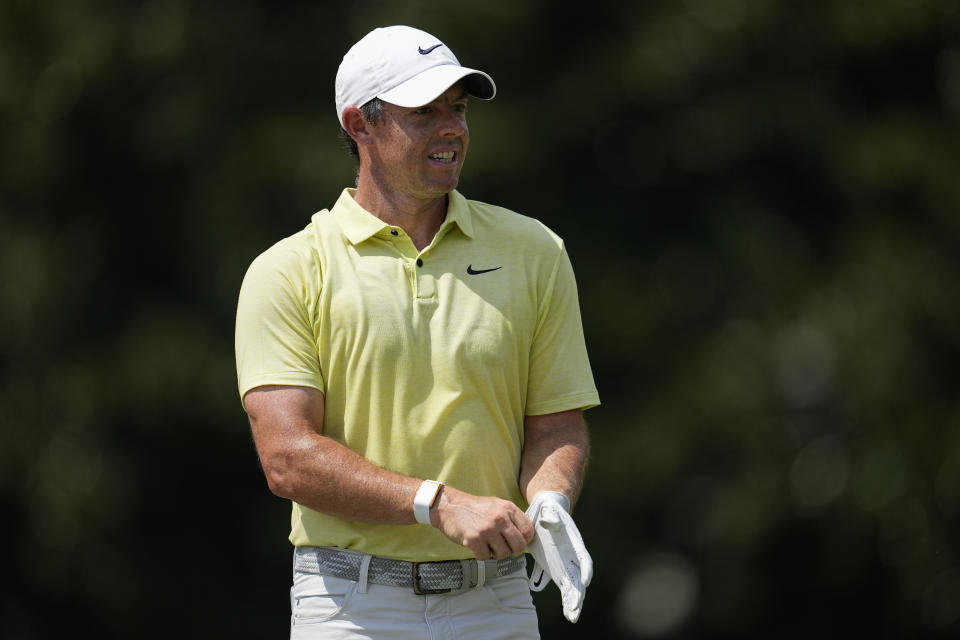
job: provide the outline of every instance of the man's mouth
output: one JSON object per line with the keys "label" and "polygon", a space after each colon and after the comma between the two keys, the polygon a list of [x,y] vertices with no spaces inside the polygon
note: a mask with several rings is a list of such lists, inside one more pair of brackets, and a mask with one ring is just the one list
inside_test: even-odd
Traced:
{"label": "man's mouth", "polygon": [[446,151],[433,153],[429,155],[431,159],[446,163],[450,163],[454,161],[456,157],[456,152],[451,150],[452,151]]}

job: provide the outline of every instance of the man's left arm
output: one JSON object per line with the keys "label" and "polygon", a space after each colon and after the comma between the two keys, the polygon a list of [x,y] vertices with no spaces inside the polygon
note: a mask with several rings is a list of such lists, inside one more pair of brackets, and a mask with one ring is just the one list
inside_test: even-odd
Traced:
{"label": "man's left arm", "polygon": [[533,501],[534,496],[541,491],[554,491],[564,494],[570,502],[571,509],[580,493],[589,453],[589,444],[586,426],[582,410],[575,409],[556,413],[526,416],[524,423],[524,441],[519,479],[519,486],[528,503]]}
{"label": "man's left arm", "polygon": [[[580,492],[588,457],[589,446],[583,410],[599,404],[586,352],[573,270],[566,252],[561,248],[549,285],[542,296],[543,304],[538,313],[538,323],[531,349],[529,384],[526,397],[529,414],[524,418],[524,443],[520,463],[519,488],[529,504],[526,514],[534,526],[535,536],[526,549],[535,559],[529,587],[535,591],[542,590],[552,580],[561,592],[565,617],[573,623],[579,618],[586,590],[593,576],[593,563],[579,531],[570,514]],[[551,412],[560,403],[569,403],[580,408],[565,411]]]}

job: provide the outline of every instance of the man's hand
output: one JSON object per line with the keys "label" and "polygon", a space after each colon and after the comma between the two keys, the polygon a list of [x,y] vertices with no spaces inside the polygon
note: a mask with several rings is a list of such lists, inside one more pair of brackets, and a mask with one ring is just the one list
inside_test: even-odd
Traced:
{"label": "man's hand", "polygon": [[578,529],[568,511],[570,502],[563,494],[551,491],[540,491],[526,512],[535,527],[536,535],[528,548],[536,561],[530,580],[531,590],[540,591],[553,579],[561,592],[564,614],[567,619],[575,623],[579,617],[587,588],[592,578],[593,566],[592,559],[586,549]]}
{"label": "man's hand", "polygon": [[491,558],[501,559],[521,555],[534,536],[534,528],[528,517],[512,502],[498,498],[477,496],[460,491],[448,485],[443,487],[438,498],[430,512],[432,524],[441,530],[449,539],[472,550],[478,560],[487,560]]}

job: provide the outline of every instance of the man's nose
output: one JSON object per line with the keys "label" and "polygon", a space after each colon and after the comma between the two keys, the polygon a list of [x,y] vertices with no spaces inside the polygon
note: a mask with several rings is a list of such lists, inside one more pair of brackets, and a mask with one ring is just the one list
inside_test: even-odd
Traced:
{"label": "man's nose", "polygon": [[457,136],[465,134],[467,130],[466,120],[463,112],[452,109],[444,109],[441,125],[441,131],[442,135],[450,135]]}

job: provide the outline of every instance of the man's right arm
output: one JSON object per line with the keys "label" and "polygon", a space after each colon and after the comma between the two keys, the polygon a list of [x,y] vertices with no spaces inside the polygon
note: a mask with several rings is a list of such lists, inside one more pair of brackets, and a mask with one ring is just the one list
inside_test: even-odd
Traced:
{"label": "man's right arm", "polygon": [[[316,389],[296,386],[261,386],[251,390],[244,397],[254,439],[268,484],[272,492],[316,511],[355,521],[400,525],[414,524],[413,501],[422,480],[385,469],[372,464],[345,445],[323,435],[324,395]],[[445,485],[430,512],[431,522],[453,541],[470,548],[478,559],[503,558],[521,554],[534,534],[533,527],[524,512],[511,502],[497,498],[475,496]]]}

